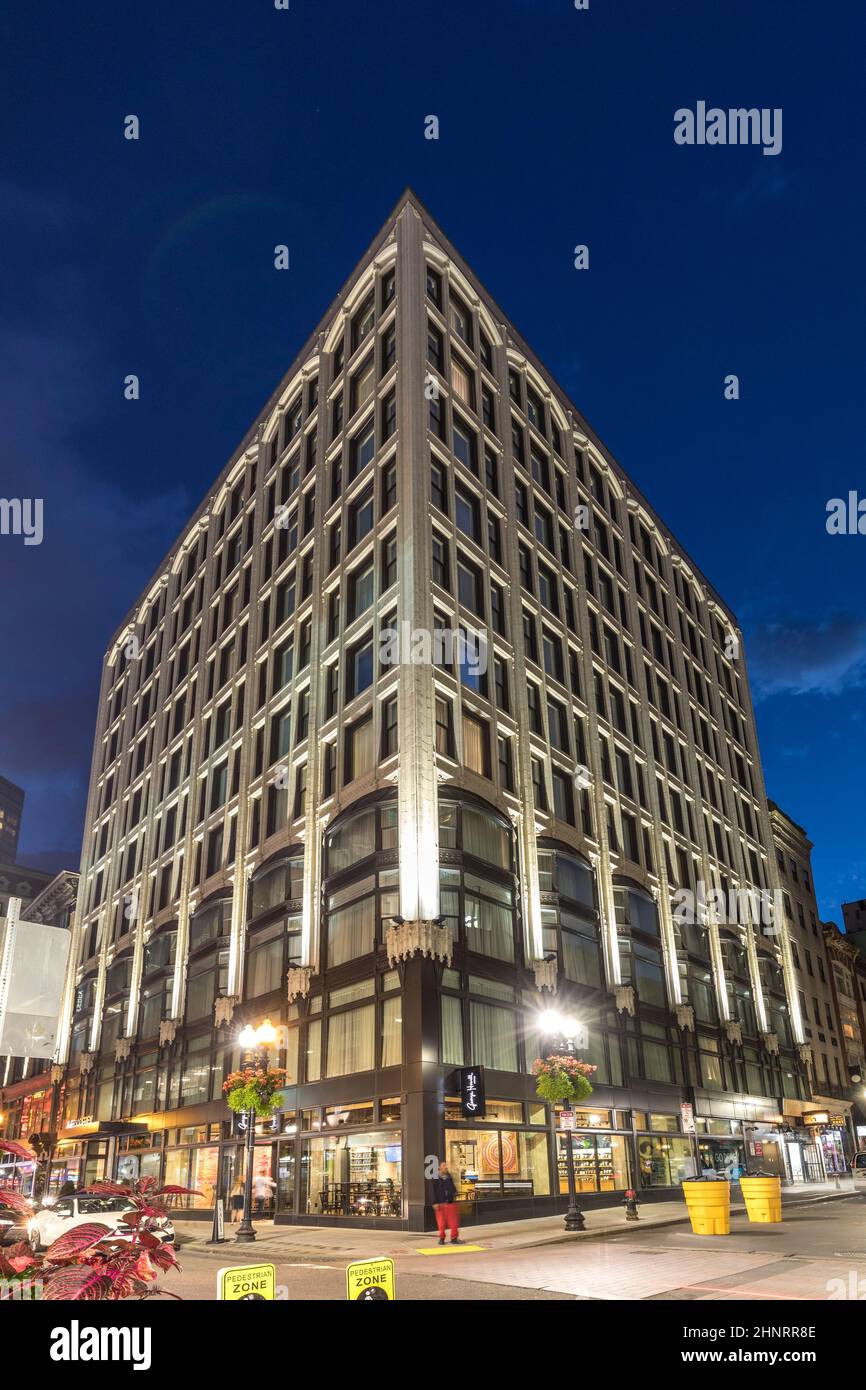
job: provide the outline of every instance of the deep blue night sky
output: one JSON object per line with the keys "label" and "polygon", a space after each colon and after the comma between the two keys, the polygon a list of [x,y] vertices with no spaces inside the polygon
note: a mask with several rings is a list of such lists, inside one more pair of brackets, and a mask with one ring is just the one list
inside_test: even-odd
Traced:
{"label": "deep blue night sky", "polygon": [[[45,541],[38,547],[0,536],[0,771],[28,790],[20,860],[52,867],[77,863],[100,664],[105,643],[408,183],[741,619],[747,637],[768,791],[813,838],[821,914],[839,919],[839,901],[866,894],[864,700],[866,684],[866,536],[827,536],[826,501],[866,487],[863,453],[864,347],[862,58],[866,26],[859,2],[817,7],[807,0],[592,1],[587,13],[565,0],[327,3],[222,0],[74,5],[7,6],[0,31],[0,419],[0,495],[44,498]],[[704,99],[709,105],[783,108],[783,153],[766,158],[758,147],[677,147],[673,111]],[[141,401],[123,401],[123,376],[141,376]],[[289,244],[292,270],[274,271],[273,247]],[[140,116],[141,140],[122,139],[123,116]],[[590,271],[573,269],[574,244],[589,244]],[[740,375],[741,400],[724,400],[725,374]],[[439,115],[440,141],[424,140],[424,116]]]}

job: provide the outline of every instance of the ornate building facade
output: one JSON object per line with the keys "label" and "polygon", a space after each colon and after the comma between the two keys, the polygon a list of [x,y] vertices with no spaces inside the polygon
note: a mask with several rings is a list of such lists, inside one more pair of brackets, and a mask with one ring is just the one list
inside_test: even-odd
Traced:
{"label": "ornate building facade", "polygon": [[[238,1172],[239,1144],[220,1093],[242,1023],[268,1017],[282,1028],[276,1063],[287,1071],[281,1111],[257,1138],[256,1167],[274,1176],[277,1220],[429,1223],[428,1166],[436,1155],[448,1157],[468,1213],[480,1220],[553,1211],[563,1204],[565,1142],[558,1115],[536,1099],[531,1064],[544,1048],[542,1012],[552,1006],[577,1019],[596,1078],[592,1102],[575,1116],[580,1195],[590,1202],[618,1201],[629,1184],[665,1196],[695,1164],[734,1174],[758,1160],[784,1168],[785,1102],[808,1099],[808,1054],[786,921],[743,918],[742,902],[772,899],[781,887],[737,620],[415,198],[405,194],[108,647],[103,669],[65,1033],[68,1067],[61,1149],[70,1173],[152,1173],[199,1188],[202,1213]],[[485,1113],[466,1119],[459,1090],[461,1066],[484,1067]]]}

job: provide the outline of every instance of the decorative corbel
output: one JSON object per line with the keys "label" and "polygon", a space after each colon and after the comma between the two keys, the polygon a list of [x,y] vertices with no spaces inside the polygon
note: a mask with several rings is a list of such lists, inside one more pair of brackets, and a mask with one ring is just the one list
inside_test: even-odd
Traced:
{"label": "decorative corbel", "polygon": [[557,960],[554,955],[547,959],[533,961],[533,968],[536,988],[539,990],[546,989],[553,993],[557,992]]}
{"label": "decorative corbel", "polygon": [[619,1012],[627,1012],[630,1016],[634,1016],[635,1012],[635,991],[633,986],[629,985],[619,985],[614,988],[614,994],[616,1007]]}
{"label": "decorative corbel", "polygon": [[309,994],[312,975],[312,966],[291,966],[287,973],[287,991],[288,1001],[290,1005],[298,996],[305,997]]}
{"label": "decorative corbel", "polygon": [[232,1021],[234,1010],[239,1001],[239,996],[220,996],[215,999],[214,1006],[214,1026],[218,1028],[229,1025]]}

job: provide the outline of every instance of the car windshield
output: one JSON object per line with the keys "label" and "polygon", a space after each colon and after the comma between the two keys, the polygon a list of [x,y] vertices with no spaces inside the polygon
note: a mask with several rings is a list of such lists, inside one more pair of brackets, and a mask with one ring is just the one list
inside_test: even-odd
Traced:
{"label": "car windshield", "polygon": [[121,1212],[131,1210],[133,1205],[128,1198],[118,1197],[109,1197],[89,1196],[78,1199],[78,1213],[91,1215]]}

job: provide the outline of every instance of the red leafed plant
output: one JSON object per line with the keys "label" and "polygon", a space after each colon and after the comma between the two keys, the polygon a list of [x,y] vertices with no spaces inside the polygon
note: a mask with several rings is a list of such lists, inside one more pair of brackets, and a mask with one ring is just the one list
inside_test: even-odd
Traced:
{"label": "red leafed plant", "polygon": [[[123,1214],[124,1223],[131,1228],[133,1234],[121,1240],[106,1224],[96,1221],[78,1224],[56,1240],[44,1253],[35,1253],[26,1241],[0,1250],[0,1279],[18,1285],[22,1293],[39,1283],[42,1299],[88,1301],[151,1297],[159,1293],[179,1298],[156,1284],[159,1273],[178,1266],[174,1251],[161,1237],[158,1224],[168,1213],[164,1197],[177,1194],[189,1195],[192,1190],[174,1185],[158,1186],[154,1178],[144,1178],[127,1185],[108,1181],[89,1185],[80,1191],[95,1195],[126,1197],[131,1208]],[[36,1213],[32,1204],[16,1192],[0,1191],[0,1202],[29,1221]],[[33,1157],[29,1150],[4,1140],[0,1146],[28,1159]]]}

